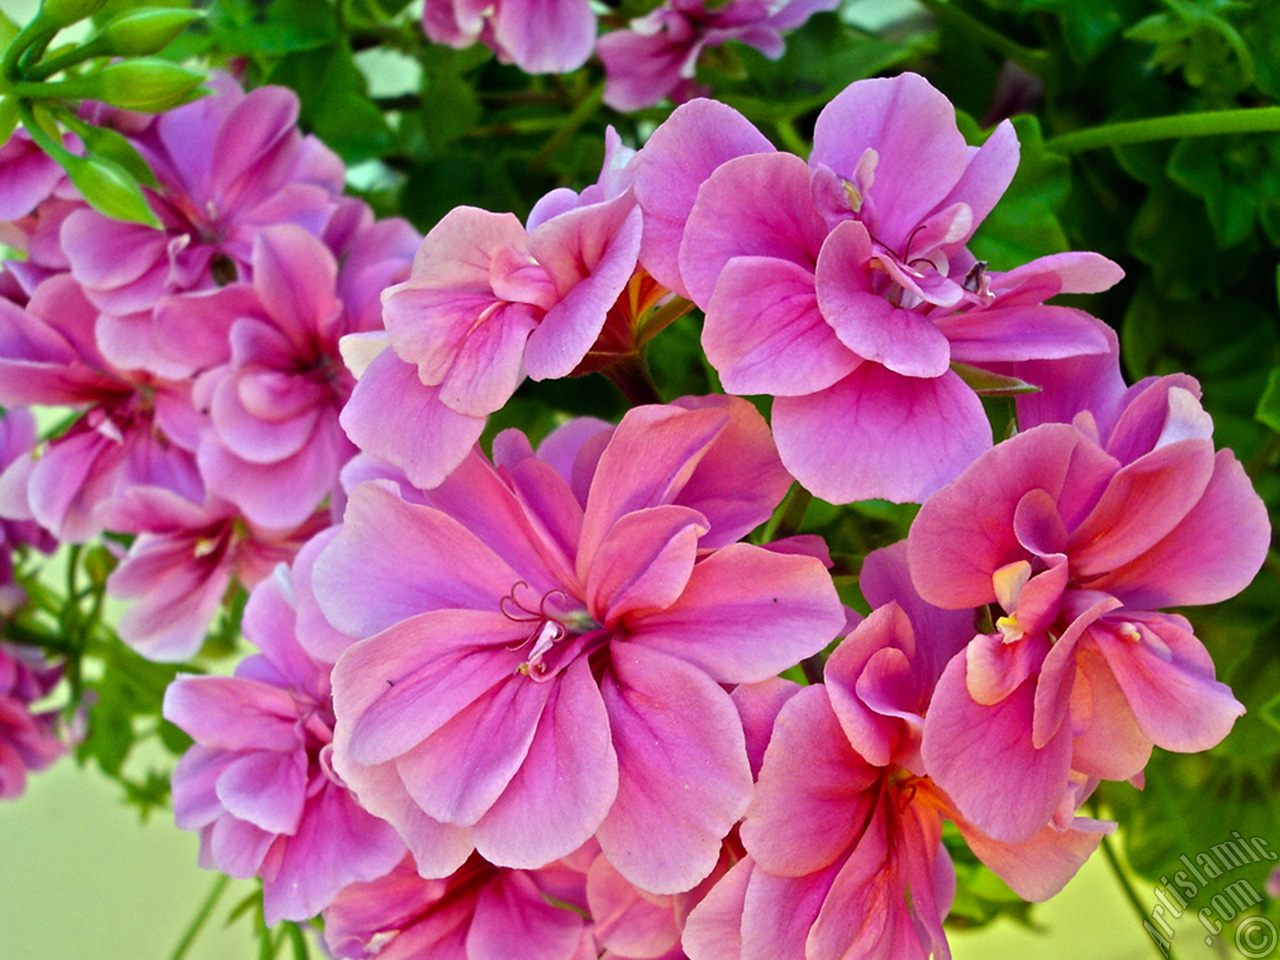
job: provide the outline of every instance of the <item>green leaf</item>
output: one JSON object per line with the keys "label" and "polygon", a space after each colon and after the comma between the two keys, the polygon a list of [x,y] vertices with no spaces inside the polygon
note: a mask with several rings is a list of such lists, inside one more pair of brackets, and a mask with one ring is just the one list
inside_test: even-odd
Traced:
{"label": "green leaf", "polygon": [[1146,0],[1028,0],[1023,9],[1042,10],[1056,14],[1060,20],[1063,39],[1072,58],[1079,64],[1087,64],[1094,60],[1116,40],[1124,27],[1149,10]]}
{"label": "green leaf", "polygon": [[327,47],[334,44],[339,38],[338,24],[331,4],[315,0],[276,0],[261,7],[253,4],[223,1],[211,15],[210,24],[217,49],[226,54],[247,56],[264,55],[272,57]]}
{"label": "green leaf", "polygon": [[349,44],[343,39],[318,48],[292,53],[280,60],[269,76],[270,81],[288,86],[299,95],[301,106],[300,120],[350,164],[382,156],[394,149],[396,140],[382,113],[368,98],[366,80],[354,62]]}
{"label": "green leaf", "polygon": [[1233,12],[1233,18],[1243,39],[1253,54],[1255,69],[1254,81],[1258,89],[1273,100],[1280,100],[1280,5],[1272,2],[1256,2],[1239,5]]}
{"label": "green leaf", "polygon": [[1181,71],[1186,82],[1194,88],[1202,88],[1219,97],[1232,97],[1253,83],[1254,61],[1247,44],[1234,26],[1217,14],[1230,8],[1228,3],[1194,3],[1187,0],[1163,0],[1167,10],[1147,17],[1124,33],[1128,39],[1154,44],[1150,64],[1166,73]]}
{"label": "green leaf", "polygon": [[1270,372],[1266,387],[1260,397],[1255,415],[1257,420],[1276,432],[1280,432],[1280,366],[1275,366]]}
{"label": "green leaf", "polygon": [[439,155],[454,141],[462,137],[481,120],[482,109],[473,83],[465,79],[460,73],[467,61],[448,48],[435,46],[425,59],[425,73],[423,87],[423,106],[419,114],[425,143],[430,155]]}
{"label": "green leaf", "polygon": [[1226,255],[1215,248],[1213,229],[1204,205],[1190,200],[1185,192],[1166,181],[1153,186],[1133,222],[1129,237],[1130,251],[1151,267],[1157,286],[1163,294],[1173,299],[1188,300],[1204,295],[1217,296],[1226,288],[1238,282],[1249,269],[1248,258],[1237,253]]}
{"label": "green leaf", "polygon": [[780,119],[791,119],[823,106],[851,82],[873,76],[901,62],[915,52],[915,44],[890,41],[867,35],[846,26],[833,14],[817,14],[800,30],[788,35],[786,52],[778,61],[771,61],[752,47],[739,47],[738,53],[745,67],[745,80],[735,81],[715,74],[712,78],[718,97],[760,125],[770,124]]}
{"label": "green leaf", "polygon": [[996,270],[1007,270],[1041,256],[1066,251],[1070,245],[1059,218],[1059,213],[1070,189],[1071,179],[1070,163],[1063,157],[1044,150],[1043,138],[1038,120],[1029,114],[1012,118],[1022,148],[1017,172],[1007,191],[979,228],[970,246],[976,258],[988,261]]}
{"label": "green leaf", "polygon": [[1040,388],[1018,378],[994,373],[989,371],[953,360],[951,368],[965,383],[982,396],[1009,397],[1039,392]]}
{"label": "green leaf", "polygon": [[1170,157],[1168,171],[1169,178],[1203,201],[1219,247],[1234,247],[1251,237],[1261,206],[1280,206],[1280,135],[1266,134],[1186,139],[1175,147]]}

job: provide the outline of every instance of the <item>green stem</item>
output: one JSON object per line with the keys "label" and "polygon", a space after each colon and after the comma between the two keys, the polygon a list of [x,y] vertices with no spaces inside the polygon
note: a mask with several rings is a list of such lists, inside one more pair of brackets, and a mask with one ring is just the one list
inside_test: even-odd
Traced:
{"label": "green stem", "polygon": [[[1126,898],[1133,908],[1141,921],[1148,920],[1147,907],[1138,896],[1131,883],[1125,873],[1109,836],[1103,836],[1100,846],[1116,880],[1120,886]],[[1171,944],[1167,944],[1163,950],[1159,944],[1152,944],[1164,960],[1175,960]]]}
{"label": "green stem", "polygon": [[105,45],[99,37],[95,41],[74,48],[64,53],[40,63],[26,73],[25,80],[42,81],[67,68],[107,53]]}
{"label": "green stem", "polygon": [[807,158],[811,149],[809,145],[799,133],[791,118],[782,118],[774,122],[774,127],[783,146],[802,158]]}
{"label": "green stem", "polygon": [[1280,132],[1280,106],[1202,112],[1111,123],[1054,137],[1044,143],[1045,149],[1061,153],[1070,153],[1136,143],[1207,136],[1263,132]]}
{"label": "green stem", "polygon": [[690,301],[678,296],[672,296],[671,300],[665,304],[655,309],[643,320],[637,333],[637,343],[638,347],[644,347],[669,325],[687,314],[694,308],[694,304]]}
{"label": "green stem", "polygon": [[22,54],[34,46],[44,46],[58,31],[35,27],[37,22],[33,21],[23,27],[6,50],[3,61],[0,65],[0,75],[9,80],[16,80],[19,75],[18,61]]}
{"label": "green stem", "polygon": [[796,483],[790,489],[782,505],[782,509],[776,512],[766,523],[761,533],[759,543],[766,544],[778,539],[794,535],[798,531],[813,497],[808,490]]}
{"label": "green stem", "polygon": [[921,0],[922,5],[941,23],[950,25],[1034,74],[1040,75],[1049,62],[1049,54],[1045,51],[1026,47],[1007,37],[963,10],[944,0]]}
{"label": "green stem", "polygon": [[187,928],[171,956],[170,960],[182,960],[211,914],[230,881],[230,877],[223,875],[218,878],[210,892]]}
{"label": "green stem", "polygon": [[49,135],[36,119],[30,102],[26,100],[16,99],[15,103],[19,116],[24,128],[32,139],[45,153],[58,162],[73,155],[64,148],[62,144]]}
{"label": "green stem", "polygon": [[604,84],[600,83],[594,87],[561,123],[556,131],[532,160],[529,168],[531,172],[538,173],[547,163],[598,110],[604,94]]}
{"label": "green stem", "polygon": [[637,353],[631,353],[599,371],[603,375],[618,389],[632,406],[664,403],[643,356]]}

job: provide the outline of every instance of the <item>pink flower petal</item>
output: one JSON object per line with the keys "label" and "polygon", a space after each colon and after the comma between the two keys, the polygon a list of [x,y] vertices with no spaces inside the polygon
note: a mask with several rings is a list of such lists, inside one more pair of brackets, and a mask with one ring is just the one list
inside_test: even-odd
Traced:
{"label": "pink flower petal", "polygon": [[873,497],[900,502],[921,501],[956,476],[991,445],[990,427],[978,397],[952,371],[932,380],[902,377],[875,363],[865,363],[833,387],[802,397],[778,397],[774,403],[774,431],[782,461],[807,489],[831,503],[846,503]]}
{"label": "pink flower petal", "polygon": [[751,794],[751,779],[740,720],[727,694],[705,675],[676,658],[632,644],[614,643],[611,669],[600,682],[620,767],[617,798],[597,833],[603,852],[625,878],[653,893],[674,893],[690,888],[712,871],[719,857],[721,841],[745,810]]}
{"label": "pink flower petal", "polygon": [[742,256],[729,260],[707,308],[702,340],[709,361],[720,375],[724,389],[743,395],[766,393],[776,396],[805,395],[832,385],[853,371],[861,359],[841,343],[819,309],[813,272],[804,266],[772,257]]}

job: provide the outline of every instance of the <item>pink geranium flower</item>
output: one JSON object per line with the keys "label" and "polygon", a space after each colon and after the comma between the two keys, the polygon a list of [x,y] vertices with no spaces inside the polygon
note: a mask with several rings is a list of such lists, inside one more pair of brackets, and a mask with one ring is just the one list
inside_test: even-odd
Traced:
{"label": "pink geranium flower", "polygon": [[[903,544],[868,556],[863,572],[870,596],[884,602],[843,641],[826,664],[825,683],[797,690],[781,705],[765,755],[754,800],[741,829],[749,857],[736,865],[688,919],[684,943],[693,960],[829,960],[857,956],[918,960],[950,956],[942,926],[954,891],[954,871],[940,837],[944,818],[955,822],[977,855],[1024,897],[1041,901],[1056,892],[1090,854],[1109,825],[1076,817],[1061,828],[1045,821],[1037,835],[1019,846],[995,842],[961,817],[920,760],[920,736],[938,666],[971,633],[970,616],[930,608],[911,592]],[[998,782],[1004,771],[987,768],[981,773]]]}
{"label": "pink geranium flower", "polygon": [[781,56],[786,48],[781,33],[798,28],[815,12],[834,9],[839,0],[732,0],[709,9],[705,0],[668,0],[656,9],[632,21],[626,30],[615,30],[600,37],[596,49],[607,73],[604,102],[617,111],[630,111],[653,105],[669,96],[677,100],[689,99],[695,89],[694,79],[698,60],[705,49],[735,40],[756,48],[773,60]]}
{"label": "pink geranium flower", "polygon": [[979,397],[955,370],[1034,358],[1055,359],[1107,351],[1104,325],[1075,309],[1042,305],[1054,293],[1104,290],[1121,276],[1118,266],[1095,254],[1060,254],[999,274],[976,262],[964,246],[1012,179],[1019,151],[1011,125],[1002,123],[980,149],[970,149],[957,129],[951,104],[919,75],[854,83],[824,109],[817,122],[810,161],[773,151],[748,122],[723,106],[697,100],[677,110],[644,148],[634,189],[647,218],[659,224],[647,236],[643,259],[652,274],[705,309],[704,349],[729,393],[774,395],[773,426],[784,464],[812,491],[833,503],[880,497],[897,501],[920,500],[955,476],[992,442]]}
{"label": "pink geranium flower", "polygon": [[251,589],[268,576],[277,564],[290,561],[309,537],[327,524],[321,513],[300,526],[284,529],[260,528],[245,520],[233,505],[213,496],[200,506],[166,490],[153,487],[134,487],[104,510],[107,527],[113,531],[137,535],[124,558],[107,580],[107,593],[115,599],[137,601],[120,617],[119,638],[143,656],[162,662],[178,662],[196,654],[232,583]]}
{"label": "pink geranium flower", "polygon": [[202,500],[204,492],[193,454],[200,422],[190,399],[190,385],[115,366],[99,350],[94,330],[98,314],[71,277],[62,273],[40,283],[25,310],[0,298],[0,404],[67,406],[84,411],[75,424],[36,455],[15,459],[0,479],[0,514],[17,519],[33,518],[64,542],[85,542],[103,529],[102,508],[138,484],[162,487],[190,500]]}
{"label": "pink geranium flower", "polygon": [[0,799],[15,799],[24,793],[28,771],[42,771],[66,752],[66,746],[58,734],[58,715],[56,710],[32,712],[31,704],[44,698],[58,682],[62,674],[61,668],[49,666],[40,651],[8,643],[0,643]]}
{"label": "pink geranium flower", "polygon": [[[29,546],[47,553],[56,548],[56,542],[50,534],[32,520],[4,519],[0,509],[0,621],[11,616],[26,603],[26,591],[14,579],[13,553]],[[10,465],[29,457],[36,444],[36,429],[34,417],[26,410],[14,409],[0,414],[0,477]],[[0,504],[5,496],[0,492]]]}
{"label": "pink geranium flower", "polygon": [[474,854],[454,874],[444,879],[424,879],[409,856],[389,874],[372,882],[350,884],[324,913],[326,944],[335,956],[355,960],[377,957],[381,960],[509,960],[513,957],[556,960],[687,960],[679,942],[685,915],[701,895],[701,889],[681,895],[652,895],[636,889],[611,866],[592,841],[568,856],[536,869],[522,870],[496,867]]}
{"label": "pink geranium flower", "polygon": [[475,854],[446,879],[423,879],[411,857],[406,857],[392,872],[371,882],[355,883],[345,888],[324,914],[326,944],[334,957],[357,960],[376,957],[380,960],[506,960],[516,956],[533,960],[595,960],[597,954],[587,913],[586,870],[594,852],[590,847],[536,869],[514,870],[496,867]]}
{"label": "pink geranium flower", "polygon": [[[213,292],[166,299],[157,310],[157,324],[170,344],[184,344],[192,369],[206,368],[195,383],[194,400],[211,415],[199,447],[199,466],[206,483],[240,508],[252,523],[281,529],[303,523],[326,497],[338,493],[339,469],[357,451],[339,425],[338,416],[356,381],[342,364],[338,343],[343,336],[381,326],[366,288],[407,272],[409,253],[402,242],[379,252],[376,235],[365,237],[363,248],[341,269],[326,244],[296,226],[266,226],[255,238],[252,284],[231,284]],[[352,299],[349,309],[342,296],[344,285]]]}
{"label": "pink geranium flower", "polygon": [[[1022,840],[1062,806],[1077,776],[1125,780],[1140,773],[1154,745],[1185,752],[1208,749],[1224,737],[1244,709],[1214,676],[1214,665],[1185,618],[1156,612],[1162,607],[1214,603],[1241,591],[1261,566],[1271,537],[1266,510],[1230,451],[1214,452],[1209,419],[1199,405],[1195,381],[1176,375],[1140,385],[1098,412],[1105,428],[1086,410],[1071,423],[1045,423],[999,445],[923,506],[909,537],[912,577],[923,597],[949,609],[993,606],[994,632],[977,636],[951,660],[941,677],[925,727],[924,754],[933,776],[970,820],[1002,840]],[[998,780],[985,774],[996,767],[1009,772]]]}
{"label": "pink geranium flower", "polygon": [[446,876],[475,849],[494,864],[528,869],[565,855],[596,834],[605,855],[630,882],[655,893],[690,889],[714,868],[722,841],[749,801],[751,783],[742,725],[723,685],[762,680],[822,647],[845,619],[821,561],[733,542],[768,516],[789,485],[762,420],[746,402],[719,396],[635,409],[612,431],[596,423],[553,436],[541,458],[512,430],[498,437],[495,467],[475,452],[440,486],[407,502],[391,481],[365,482],[351,493],[342,530],[316,563],[320,607],[336,628],[363,640],[344,654],[335,669],[335,766],[368,808],[392,821],[406,838],[424,876]]}
{"label": "pink geranium flower", "polygon": [[232,280],[249,280],[254,237],[264,225],[290,223],[318,236],[323,231],[343,189],[345,173],[341,160],[318,140],[297,131],[298,97],[283,87],[264,86],[245,94],[231,77],[220,73],[209,81],[216,94],[165,113],[131,139],[155,172],[161,188],[147,193],[163,230],[114,221],[84,206],[67,217],[61,228],[61,241],[74,276],[103,315],[98,334],[103,352],[121,366],[146,368],[160,375],[183,376],[182,367],[168,358],[152,326],[152,310],[164,296],[210,289]]}
{"label": "pink geranium flower", "polygon": [[431,41],[463,50],[479,40],[496,52],[503,62],[513,63],[528,74],[569,73],[585,64],[595,45],[596,16],[587,0],[497,0],[482,4],[469,0],[426,0],[423,16],[423,30]]}
{"label": "pink geranium flower", "polygon": [[554,191],[535,206],[526,230],[512,214],[497,214],[471,207],[457,207],[429,232],[416,254],[410,278],[385,292],[383,315],[390,344],[364,371],[341,420],[349,435],[362,449],[401,467],[422,488],[434,487],[459,463],[480,436],[486,416],[504,405],[525,375],[538,380],[572,374],[598,340],[609,313],[636,271],[642,219],[629,190],[629,176],[621,171],[630,155],[613,136],[601,180],[578,196],[567,190]]}
{"label": "pink geranium flower", "polygon": [[200,865],[239,877],[260,876],[263,881],[263,913],[268,926],[282,919],[304,920],[319,914],[348,883],[375,879],[390,870],[404,854],[404,845],[392,827],[363,810],[330,766],[333,717],[329,678],[331,664],[313,658],[298,642],[297,596],[309,591],[304,563],[290,575],[283,568],[255,589],[244,611],[243,635],[261,651],[238,664],[234,677],[178,676],[165,693],[163,715],[196,739],[173,773],[174,814],[178,827],[200,832]]}

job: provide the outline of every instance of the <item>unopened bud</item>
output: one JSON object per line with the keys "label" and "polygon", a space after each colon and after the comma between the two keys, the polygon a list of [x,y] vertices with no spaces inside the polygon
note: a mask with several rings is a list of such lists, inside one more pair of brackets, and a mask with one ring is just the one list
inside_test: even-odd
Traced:
{"label": "unopened bud", "polygon": [[60,29],[91,16],[105,5],[106,0],[43,0],[36,21],[40,25]]}
{"label": "unopened bud", "polygon": [[59,160],[72,182],[86,202],[103,214],[114,219],[145,224],[159,228],[160,223],[147,202],[137,181],[117,164],[102,159],[68,154]]}
{"label": "unopened bud", "polygon": [[130,11],[113,20],[102,29],[99,40],[105,53],[114,56],[146,56],[160,51],[189,26],[204,17],[203,11],[160,8],[143,8]]}
{"label": "unopened bud", "polygon": [[191,92],[206,78],[202,72],[159,59],[138,59],[112,64],[93,75],[83,78],[80,84],[86,92],[85,97],[99,100],[120,108],[155,113],[162,112],[189,101]]}

